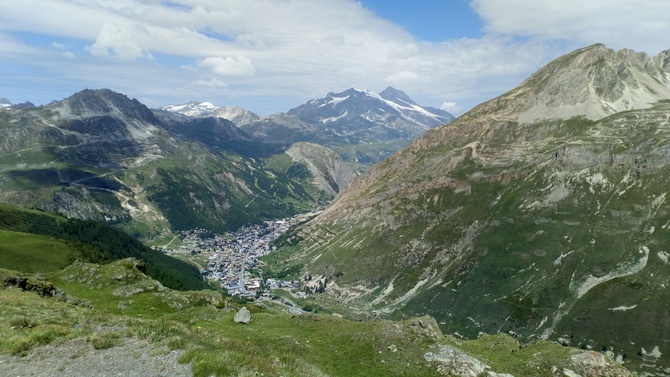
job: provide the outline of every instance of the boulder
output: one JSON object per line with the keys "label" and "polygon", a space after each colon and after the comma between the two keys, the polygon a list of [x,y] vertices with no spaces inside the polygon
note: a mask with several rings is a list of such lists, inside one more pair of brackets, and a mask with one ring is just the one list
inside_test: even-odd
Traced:
{"label": "boulder", "polygon": [[251,314],[247,308],[246,307],[242,307],[235,315],[233,320],[237,323],[241,323],[246,324],[250,323],[252,321]]}
{"label": "boulder", "polygon": [[447,376],[478,377],[478,376],[499,377],[513,377],[512,375],[504,373],[497,373],[491,370],[490,366],[454,347],[446,345],[440,347],[439,353],[428,352],[424,356],[426,361],[437,364],[437,370],[439,374]]}

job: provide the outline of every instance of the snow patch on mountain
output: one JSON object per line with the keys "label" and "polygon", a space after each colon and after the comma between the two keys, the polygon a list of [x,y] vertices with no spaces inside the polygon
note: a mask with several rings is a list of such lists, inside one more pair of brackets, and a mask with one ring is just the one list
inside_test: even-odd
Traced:
{"label": "snow patch on mountain", "polygon": [[335,105],[348,99],[351,96],[345,96],[343,97],[332,97],[332,99],[328,102],[322,104],[318,107],[323,107],[329,105]]}
{"label": "snow patch on mountain", "polygon": [[343,118],[347,116],[349,112],[347,111],[344,112],[344,113],[339,116],[322,119],[321,122],[325,124],[325,123],[332,122],[336,121]]}
{"label": "snow patch on mountain", "polygon": [[227,119],[228,120],[239,126],[259,120],[259,116],[238,106],[231,107],[217,106],[209,102],[200,102],[195,101],[184,104],[168,105],[159,108],[162,110],[179,114],[194,118],[203,118],[210,117]]}
{"label": "snow patch on mountain", "polygon": [[613,308],[609,308],[610,311],[626,311],[634,309],[638,306],[637,305],[633,305],[631,306],[621,306]]}

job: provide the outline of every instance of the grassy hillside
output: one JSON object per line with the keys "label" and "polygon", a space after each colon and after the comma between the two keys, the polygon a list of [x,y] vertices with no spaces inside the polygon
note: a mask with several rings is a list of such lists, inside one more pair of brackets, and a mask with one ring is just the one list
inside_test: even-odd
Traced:
{"label": "grassy hillside", "polygon": [[48,236],[42,236],[24,233],[0,230],[0,268],[30,272],[47,272],[57,270],[63,268],[72,262],[72,258],[76,251],[65,243]]}
{"label": "grassy hillside", "polygon": [[[554,371],[567,369],[585,375],[627,376],[626,371],[601,355],[563,347],[555,343],[539,342],[522,346],[509,336],[501,335],[470,341],[462,341],[441,334],[431,317],[413,318],[399,322],[382,320],[365,322],[352,321],[327,314],[292,315],[270,304],[248,304],[253,321],[246,325],[236,324],[232,318],[239,307],[213,291],[179,292],[164,288],[140,272],[137,260],[125,259],[102,266],[78,262],[64,269],[41,277],[0,269],[0,335],[0,354],[28,357],[44,344],[61,347],[85,340],[89,346],[79,347],[77,353],[66,355],[67,363],[76,363],[82,354],[94,354],[99,350],[120,347],[132,347],[139,340],[150,343],[152,355],[164,355],[173,350],[180,351],[180,363],[188,363],[195,376],[430,376],[449,375],[468,370],[478,375],[488,370],[520,376],[554,376]],[[585,373],[592,367],[575,360],[584,355],[604,361],[593,373]],[[60,291],[53,297],[41,297],[34,292],[44,293],[54,289]],[[4,358],[0,371],[16,359]],[[451,352],[457,352],[459,359],[448,357]],[[479,365],[489,365],[484,369],[475,369]],[[45,366],[51,361],[41,359]]]}
{"label": "grassy hillside", "polygon": [[[165,255],[149,248],[128,235],[105,224],[89,220],[66,219],[37,211],[25,210],[5,205],[0,205],[0,230],[9,231],[28,246],[24,248],[14,243],[5,247],[11,259],[6,261],[6,267],[28,272],[39,271],[35,268],[50,270],[58,269],[46,265],[62,256],[62,261],[52,265],[62,267],[76,260],[98,263],[105,263],[128,257],[140,259],[146,263],[146,273],[158,280],[164,285],[176,289],[204,289],[206,285],[197,269],[192,265]],[[52,248],[50,244],[61,245]],[[50,243],[51,239],[58,243]],[[34,258],[42,258],[36,262]]]}

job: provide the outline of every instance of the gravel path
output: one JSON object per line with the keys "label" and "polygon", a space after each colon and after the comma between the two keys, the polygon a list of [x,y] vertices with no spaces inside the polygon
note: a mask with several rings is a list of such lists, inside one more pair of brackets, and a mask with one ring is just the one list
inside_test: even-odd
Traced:
{"label": "gravel path", "polygon": [[166,354],[158,351],[146,342],[133,339],[126,339],[124,345],[96,351],[91,344],[82,339],[70,341],[56,345],[47,345],[36,348],[27,357],[21,357],[6,355],[0,355],[0,376],[13,377],[39,376],[98,377],[134,377],[193,376],[189,365],[179,364],[177,361],[181,351],[172,351]]}

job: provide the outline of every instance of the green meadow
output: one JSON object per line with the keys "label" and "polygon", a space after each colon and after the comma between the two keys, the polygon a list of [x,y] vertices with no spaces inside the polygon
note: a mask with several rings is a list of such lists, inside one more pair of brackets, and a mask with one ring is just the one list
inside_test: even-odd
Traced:
{"label": "green meadow", "polygon": [[72,263],[71,257],[73,250],[69,246],[62,242],[51,237],[11,231],[0,230],[0,268],[15,270],[20,270],[32,273],[54,271],[62,268]]}

